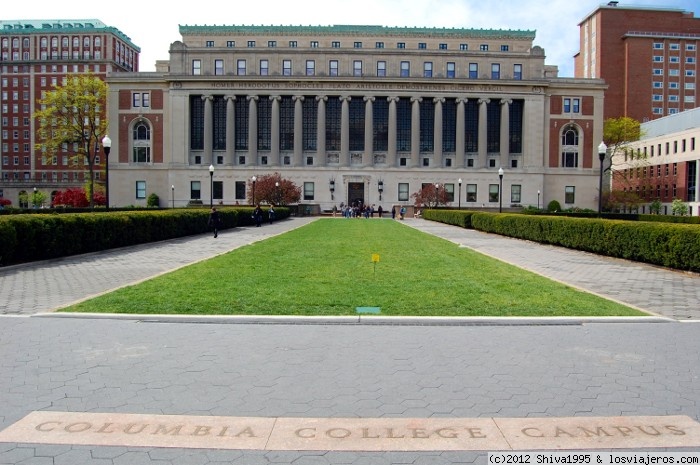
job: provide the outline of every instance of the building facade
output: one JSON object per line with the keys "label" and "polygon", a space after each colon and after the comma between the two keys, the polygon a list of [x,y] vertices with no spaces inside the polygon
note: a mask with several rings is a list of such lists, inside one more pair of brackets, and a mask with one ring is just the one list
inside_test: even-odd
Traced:
{"label": "building facade", "polygon": [[619,5],[616,0],[597,8],[580,22],[580,50],[575,57],[575,76],[583,78],[603,78],[609,87],[605,95],[604,119],[627,116],[642,122],[673,114],[698,107],[698,87],[700,83],[698,72],[698,47],[700,43],[700,18],[695,18],[692,12],[672,8],[628,7]]}
{"label": "building facade", "polygon": [[679,199],[688,203],[690,215],[697,216],[700,212],[700,194],[697,187],[700,181],[700,107],[641,124],[643,137],[629,147],[626,153],[614,156],[612,168],[616,174],[613,178],[613,190],[625,192],[633,192],[641,202],[638,210],[642,213],[651,213],[650,206],[656,200],[661,202],[661,214],[672,214],[672,200]]}
{"label": "building facade", "polygon": [[[22,20],[0,21],[0,85],[2,112],[2,123],[0,165],[0,196],[11,200],[13,205],[21,207],[20,194],[39,189],[49,198],[51,193],[71,187],[82,187],[88,175],[87,166],[76,165],[69,161],[71,152],[70,147],[52,157],[47,157],[36,148],[36,134],[39,126],[34,116],[39,101],[46,93],[63,84],[70,74],[91,73],[104,79],[108,73],[139,71],[140,48],[134,45],[127,36],[118,30],[94,19],[82,20]],[[102,181],[104,174],[96,170],[97,181]],[[97,166],[104,168],[104,160],[98,160]]]}
{"label": "building facade", "polygon": [[[356,202],[389,208],[398,204],[413,204],[411,196],[425,185],[438,183],[448,191],[454,207],[485,208],[536,206],[555,199],[565,207],[595,208],[597,204],[598,163],[596,149],[602,138],[603,80],[557,78],[556,68],[545,65],[544,49],[534,45],[534,31],[519,31],[359,26],[180,26],[181,40],[171,44],[169,62],[159,62],[154,73],[112,73],[109,77],[108,115],[114,156],[110,156],[110,195],[114,205],[141,205],[152,192],[160,197],[162,205],[182,206],[193,200],[226,204],[247,203],[246,191],[252,177],[276,173],[302,187],[302,202],[318,211]],[[505,171],[502,181],[498,178],[499,167]]]}

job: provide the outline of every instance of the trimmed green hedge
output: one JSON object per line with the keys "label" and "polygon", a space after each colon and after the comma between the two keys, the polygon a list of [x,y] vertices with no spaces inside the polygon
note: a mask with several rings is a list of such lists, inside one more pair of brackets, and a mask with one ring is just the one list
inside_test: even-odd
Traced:
{"label": "trimmed green hedge", "polygon": [[[113,212],[8,215],[0,217],[0,265],[14,264],[80,254],[204,233],[209,231],[208,223],[209,209],[184,209],[123,211]],[[251,207],[228,208],[224,207],[219,209],[223,229],[253,224]],[[289,208],[279,207],[275,209],[277,219],[289,217]]]}
{"label": "trimmed green hedge", "polygon": [[561,216],[539,216],[516,214],[502,214],[479,212],[440,210],[424,210],[423,217],[427,219],[506,236],[591,252],[597,254],[637,261],[682,270],[700,272],[700,226],[693,224],[685,224],[639,221],[612,220],[595,218],[577,218]]}

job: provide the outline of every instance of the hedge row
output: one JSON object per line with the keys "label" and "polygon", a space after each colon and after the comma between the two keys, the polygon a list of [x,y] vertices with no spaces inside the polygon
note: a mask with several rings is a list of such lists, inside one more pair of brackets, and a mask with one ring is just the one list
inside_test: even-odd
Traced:
{"label": "hedge row", "polygon": [[[152,242],[208,232],[209,209],[173,209],[169,210],[152,210],[63,214],[33,214],[0,216],[0,266],[68,256],[72,255]],[[252,224],[252,208],[247,207],[239,208],[219,208],[223,229]],[[290,213],[287,208],[277,207],[276,214],[278,219],[287,217]]]}
{"label": "hedge row", "polygon": [[597,254],[626,259],[682,270],[700,272],[700,226],[692,224],[684,224],[638,221],[631,221],[553,216],[538,216],[515,214],[500,214],[480,212],[437,210],[425,210],[423,214],[424,218],[454,225],[526,240],[591,252]]}

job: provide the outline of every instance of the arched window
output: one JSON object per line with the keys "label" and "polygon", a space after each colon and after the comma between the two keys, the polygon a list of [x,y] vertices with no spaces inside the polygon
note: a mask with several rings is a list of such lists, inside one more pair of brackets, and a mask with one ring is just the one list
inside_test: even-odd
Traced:
{"label": "arched window", "polygon": [[132,163],[151,163],[151,147],[150,126],[145,121],[141,120],[133,125],[132,136],[132,144],[133,150]]}
{"label": "arched window", "polygon": [[569,125],[562,128],[561,139],[561,167],[576,168],[578,167],[579,153],[579,131],[577,127],[573,125]]}

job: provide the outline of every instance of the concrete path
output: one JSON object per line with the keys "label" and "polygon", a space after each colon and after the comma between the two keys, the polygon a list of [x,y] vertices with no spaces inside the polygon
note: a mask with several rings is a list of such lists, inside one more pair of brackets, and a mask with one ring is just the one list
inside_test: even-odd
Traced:
{"label": "concrete path", "polygon": [[[326,435],[343,435],[340,426],[380,419],[389,421],[421,419],[470,423],[531,419],[545,436],[547,420],[600,422],[602,429],[587,429],[625,444],[634,431],[639,436],[655,436],[648,424],[652,417],[662,417],[669,426],[683,417],[696,424],[700,417],[700,326],[697,322],[698,276],[508,239],[419,220],[406,220],[406,224],[563,281],[666,316],[624,322],[605,320],[538,321],[527,319],[451,323],[447,320],[415,321],[410,324],[369,324],[355,320],[329,324],[300,319],[265,324],[265,320],[61,317],[51,310],[83,298],[156,275],[307,223],[310,219],[296,218],[259,228],[241,228],[220,234],[218,239],[202,236],[54,261],[0,269],[0,363],[0,431],[13,426],[32,412],[87,415],[112,414],[115,422],[127,414],[166,415],[174,421],[233,418],[280,423],[300,419],[336,422],[339,426]],[[282,464],[309,465],[338,464],[439,464],[486,463],[487,450],[449,450],[434,443],[435,450],[407,451],[391,446],[375,451],[365,449],[287,450],[283,447],[242,449],[189,445],[191,438],[170,434],[169,446],[123,444],[77,443],[86,422],[44,424],[28,431],[26,441],[0,442],[0,464],[58,465],[221,464]],[[661,446],[635,446],[624,450],[647,451],[700,452],[694,440],[698,428],[661,440]],[[32,434],[61,426],[73,443],[32,442]],[[619,417],[640,418],[637,430],[621,428]],[[595,442],[584,451],[608,449]],[[473,427],[469,432],[477,437],[483,432]],[[677,280],[687,284],[675,289]],[[363,430],[368,437],[377,431]]]}

